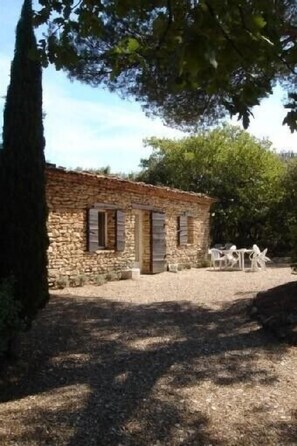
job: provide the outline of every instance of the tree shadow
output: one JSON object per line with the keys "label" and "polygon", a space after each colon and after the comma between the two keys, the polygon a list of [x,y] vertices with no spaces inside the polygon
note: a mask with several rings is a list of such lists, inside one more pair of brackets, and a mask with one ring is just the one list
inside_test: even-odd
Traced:
{"label": "tree shadow", "polygon": [[296,411],[293,411],[289,420],[275,420],[273,416],[273,406],[259,402],[255,407],[250,410],[247,410],[245,414],[245,422],[237,425],[235,430],[242,432],[241,438],[236,438],[236,444],[234,441],[234,446],[264,445],[272,445],[289,446],[296,445],[297,433],[297,422]]}
{"label": "tree shadow", "polygon": [[281,357],[286,350],[286,346],[275,348],[274,339],[260,330],[255,322],[249,319],[246,309],[250,299],[241,299],[216,310],[194,304],[188,301],[158,302],[151,304],[139,305],[97,297],[89,298],[69,295],[64,297],[53,296],[48,307],[41,312],[32,329],[23,339],[20,359],[16,365],[8,365],[2,369],[0,376],[0,418],[9,420],[13,409],[21,427],[15,431],[0,433],[0,442],[9,440],[22,444],[93,445],[173,445],[224,444],[210,432],[208,415],[203,409],[203,401],[200,409],[193,407],[184,397],[183,390],[210,380],[217,385],[227,386],[236,383],[271,385],[277,378],[272,370],[262,369],[257,365],[257,355],[264,350],[269,355]]}

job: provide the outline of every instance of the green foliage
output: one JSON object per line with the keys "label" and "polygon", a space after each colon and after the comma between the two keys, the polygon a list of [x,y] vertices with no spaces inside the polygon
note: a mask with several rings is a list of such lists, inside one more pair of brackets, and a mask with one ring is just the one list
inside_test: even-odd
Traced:
{"label": "green foliage", "polygon": [[291,255],[293,264],[297,267],[297,204],[296,200],[297,188],[297,158],[291,158],[286,164],[286,170],[282,180],[283,192],[283,197],[278,215],[281,217],[281,225],[279,226],[284,242],[288,244],[291,249]]}
{"label": "green foliage", "polygon": [[289,127],[292,133],[297,130],[297,94],[295,93],[289,93],[288,98],[290,101],[285,106],[285,108],[290,109],[283,121],[283,124],[287,124]]}
{"label": "green foliage", "polygon": [[279,154],[278,154],[283,161],[289,161],[297,157],[297,153],[291,150],[286,150],[288,151],[282,150],[284,151],[279,152]]}
{"label": "green foliage", "polygon": [[21,316],[28,327],[39,309],[44,306],[48,299],[47,272],[47,249],[48,243],[46,223],[47,213],[45,190],[45,175],[44,142],[42,116],[42,73],[39,60],[32,57],[37,47],[33,29],[31,0],[24,0],[21,16],[17,26],[15,52],[11,67],[10,83],[7,94],[4,112],[3,141],[3,152],[1,156],[1,193],[0,242],[1,249],[0,256],[0,277],[4,278],[12,275],[15,279],[15,296],[21,307]]}
{"label": "green foliage", "polygon": [[[271,93],[276,82],[281,81],[289,93],[294,93],[296,85],[296,74],[294,70],[297,60],[296,21],[297,3],[289,0],[271,2],[266,0],[239,1],[235,0],[206,0],[182,2],[178,0],[163,1],[97,0],[61,0],[57,1],[39,0],[40,8],[35,17],[36,25],[47,23],[49,27],[48,35],[40,41],[40,51],[44,61],[54,63],[58,69],[66,69],[71,77],[95,86],[103,82],[111,89],[120,91],[124,96],[133,95],[141,102],[147,112],[162,116],[165,122],[185,128],[192,128],[217,121],[227,114],[236,115],[241,119],[245,128],[249,125],[252,108]],[[296,116],[295,105],[288,104],[289,112],[284,121],[293,131],[296,127]]]}
{"label": "green foliage", "polygon": [[92,174],[101,175],[111,175],[111,170],[109,164],[108,166],[96,168],[85,168],[87,169],[77,166],[74,170],[78,172],[87,172]]}
{"label": "green foliage", "polygon": [[213,243],[231,241],[239,246],[251,246],[254,242],[277,251],[280,230],[275,223],[275,217],[270,209],[276,210],[283,197],[283,192],[281,181],[285,166],[278,156],[270,150],[270,143],[264,140],[260,141],[237,127],[226,126],[207,132],[203,132],[197,135],[179,140],[160,139],[152,138],[146,142],[154,151],[148,159],[142,161],[143,170],[137,179],[150,183],[182,188],[180,189],[204,193],[219,199],[212,209],[212,223],[211,228]]}
{"label": "green foliage", "polygon": [[292,245],[291,256],[291,266],[292,266],[294,271],[297,272],[297,225],[296,225],[291,228]]}
{"label": "green foliage", "polygon": [[55,280],[54,287],[58,289],[63,289],[69,286],[69,280],[68,276],[60,276]]}
{"label": "green foliage", "polygon": [[0,282],[0,356],[8,352],[10,342],[14,339],[18,332],[19,332],[25,327],[19,315],[21,309],[20,304],[15,298],[14,293],[14,283],[12,279],[5,279]]}
{"label": "green foliage", "polygon": [[116,281],[120,279],[121,275],[119,272],[115,271],[110,271],[110,272],[106,274],[106,280],[109,281]]}
{"label": "green foliage", "polygon": [[[69,286],[72,287],[80,287],[84,286],[87,282],[87,278],[85,274],[81,274],[69,279]],[[67,280],[66,284],[68,282]],[[63,288],[65,287],[60,287]],[[65,286],[66,288],[66,285]]]}
{"label": "green foliage", "polygon": [[107,282],[107,279],[105,274],[99,274],[97,275],[96,275],[94,279],[94,283],[98,286],[100,286]]}
{"label": "green foliage", "polygon": [[111,172],[111,170],[110,166],[101,167],[95,168],[83,168],[79,166],[74,169],[74,171],[81,172],[85,172],[97,175],[103,175],[117,177],[122,178],[128,180],[132,180],[132,181],[136,179],[138,174],[137,173],[132,171],[128,173],[122,172],[114,172],[116,173]]}

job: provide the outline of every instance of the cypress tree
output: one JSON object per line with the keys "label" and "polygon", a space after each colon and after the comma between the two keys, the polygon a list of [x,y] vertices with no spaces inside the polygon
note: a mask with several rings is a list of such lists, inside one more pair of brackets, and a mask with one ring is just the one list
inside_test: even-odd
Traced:
{"label": "cypress tree", "polygon": [[1,221],[1,231],[3,254],[0,266],[0,277],[13,275],[15,282],[15,296],[21,305],[21,316],[28,327],[39,309],[45,305],[48,299],[47,268],[47,253],[48,241],[46,224],[47,216],[47,211],[45,189],[45,162],[44,151],[45,143],[43,131],[42,112],[42,68],[37,56],[37,46],[33,28],[32,0],[24,0],[20,18],[17,25],[14,57],[12,62],[10,84],[8,88],[4,111],[2,167],[2,191],[1,195],[3,214]]}

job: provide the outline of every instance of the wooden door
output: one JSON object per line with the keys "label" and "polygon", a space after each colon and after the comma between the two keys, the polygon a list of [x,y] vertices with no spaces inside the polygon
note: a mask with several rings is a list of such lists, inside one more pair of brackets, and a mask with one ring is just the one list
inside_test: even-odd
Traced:
{"label": "wooden door", "polygon": [[140,211],[135,213],[135,226],[134,230],[135,252],[135,259],[134,266],[142,271],[142,261],[143,253],[142,255],[143,245],[143,232],[142,228],[143,224],[142,212]]}
{"label": "wooden door", "polygon": [[152,212],[151,215],[151,273],[158,273],[166,271],[166,245],[165,222],[165,214],[163,213]]}

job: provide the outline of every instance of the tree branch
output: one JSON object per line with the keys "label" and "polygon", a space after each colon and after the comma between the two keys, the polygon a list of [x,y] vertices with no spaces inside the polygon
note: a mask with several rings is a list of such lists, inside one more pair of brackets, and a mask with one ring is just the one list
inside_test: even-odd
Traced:
{"label": "tree branch", "polygon": [[166,28],[158,43],[157,48],[159,50],[164,42],[170,28],[172,24],[173,20],[172,9],[171,0],[167,0],[168,19]]}
{"label": "tree branch", "polygon": [[236,53],[244,60],[244,55],[236,45],[222,25],[217,18],[215,13],[212,7],[207,0],[205,3],[213,19],[224,36],[225,38],[230,44]]}

